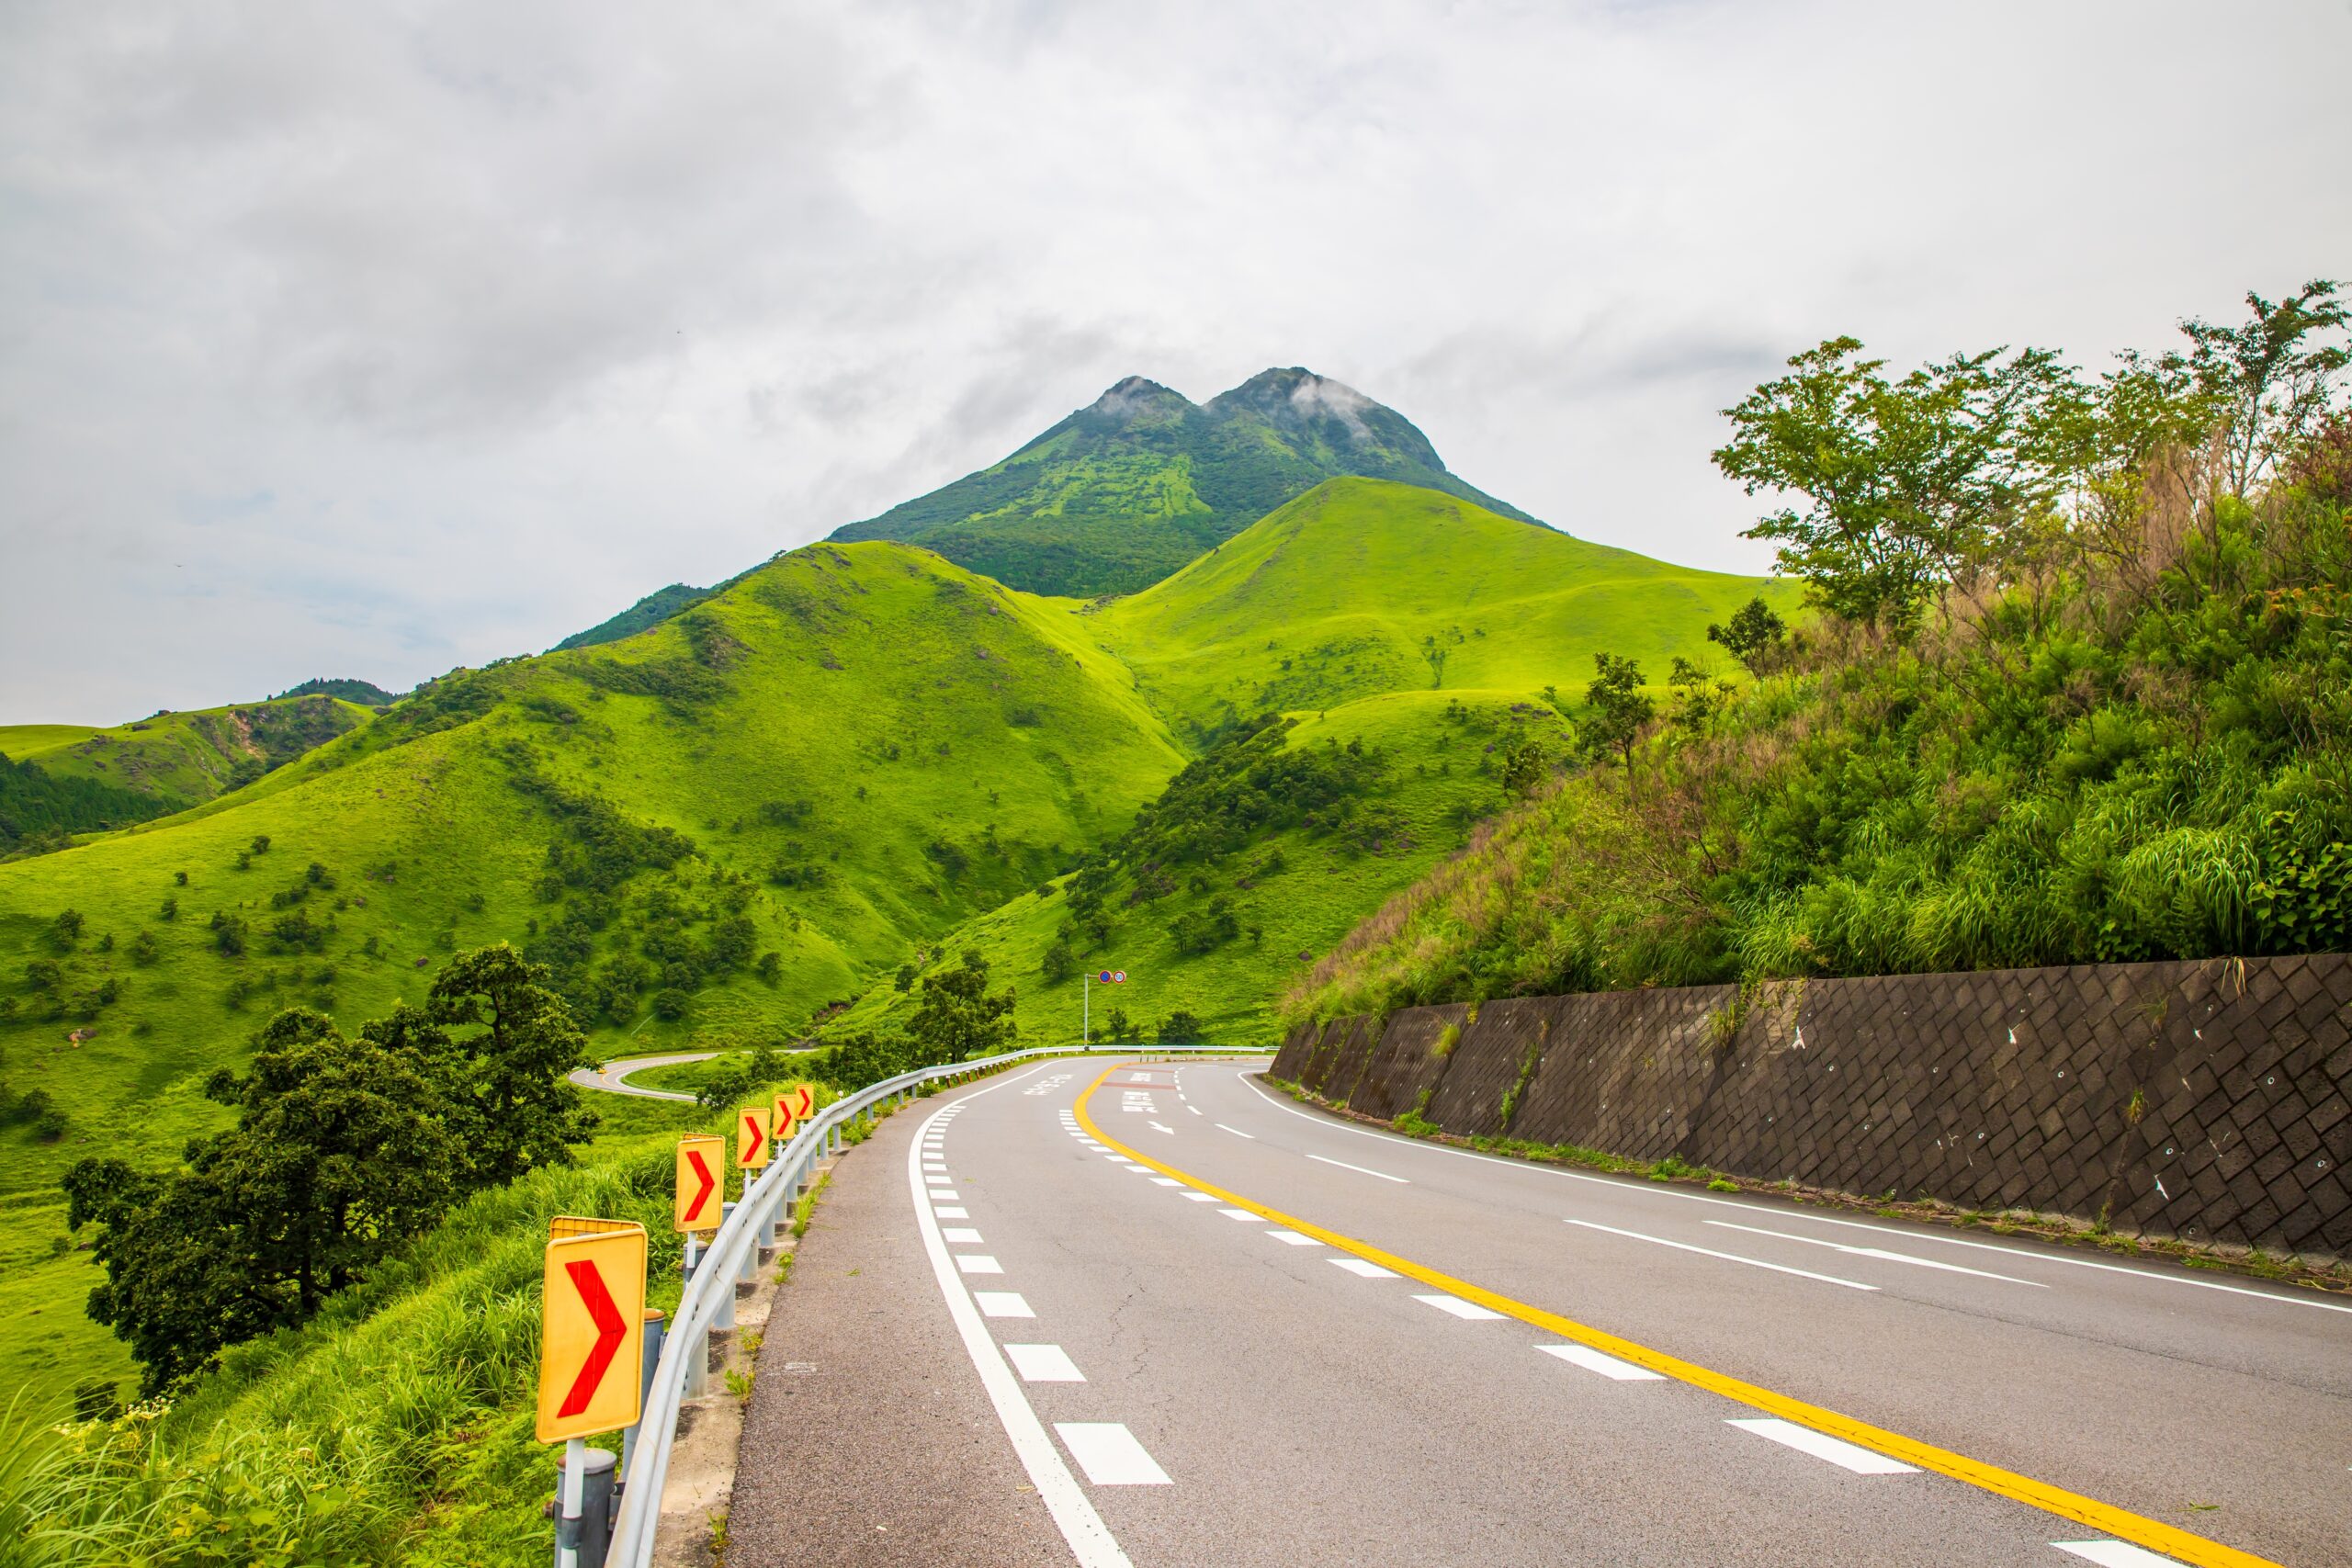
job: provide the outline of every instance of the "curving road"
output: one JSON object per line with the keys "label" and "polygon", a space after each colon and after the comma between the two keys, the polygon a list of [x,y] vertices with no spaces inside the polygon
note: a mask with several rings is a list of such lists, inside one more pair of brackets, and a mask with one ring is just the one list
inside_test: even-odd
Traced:
{"label": "curving road", "polygon": [[943,1096],[891,1119],[837,1168],[771,1321],[745,1429],[729,1523],[729,1562],[1157,1564],[2352,1564],[2352,1303],[2188,1271],[1474,1155],[1375,1132],[1299,1108],[1234,1063],[1104,1065],[1050,1062]]}
{"label": "curving road", "polygon": [[584,1088],[627,1096],[687,1102],[694,1101],[692,1094],[631,1086],[625,1079],[637,1071],[662,1066],[707,1060],[718,1053],[701,1052],[648,1055],[616,1059],[599,1067],[578,1067],[569,1075],[570,1081]]}

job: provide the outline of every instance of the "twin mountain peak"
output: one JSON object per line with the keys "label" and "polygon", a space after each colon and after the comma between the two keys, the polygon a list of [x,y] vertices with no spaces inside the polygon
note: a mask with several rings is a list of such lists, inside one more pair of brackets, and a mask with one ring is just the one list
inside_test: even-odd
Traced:
{"label": "twin mountain peak", "polygon": [[[891,540],[917,545],[1016,589],[1040,594],[1083,597],[1135,592],[1157,582],[1320,483],[1344,476],[1383,479],[1440,491],[1521,523],[1535,520],[1453,475],[1425,434],[1403,415],[1340,381],[1297,367],[1269,369],[1201,404],[1147,377],[1128,376],[996,464],[832,534],[833,541]],[[567,648],[616,640],[676,615],[709,595],[707,591],[672,584],[607,622],[559,645]]]}

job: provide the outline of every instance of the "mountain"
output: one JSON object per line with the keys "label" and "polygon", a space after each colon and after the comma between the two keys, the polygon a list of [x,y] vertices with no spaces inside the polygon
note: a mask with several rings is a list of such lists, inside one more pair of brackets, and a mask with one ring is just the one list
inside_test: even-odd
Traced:
{"label": "mountain", "polygon": [[314,677],[277,695],[281,698],[312,695],[325,695],[343,701],[371,707],[387,706],[396,700],[398,695],[367,681],[355,679],[318,679]]}
{"label": "mountain", "polygon": [[[1518,793],[1507,781],[1512,756],[1540,746],[1539,773],[1569,754],[1572,717],[1601,650],[1636,658],[1657,688],[1679,656],[1727,681],[1743,674],[1706,641],[1705,628],[1758,595],[1786,616],[1798,611],[1796,584],[1690,570],[1522,524],[1447,493],[1352,477],[1322,483],[1165,581],[1128,598],[1068,612],[1136,677],[1136,689],[1196,758],[1088,867],[980,916],[930,951],[951,954],[974,945],[1019,989],[1018,1028],[1025,1043],[1069,1039],[1080,1028],[1081,972],[1125,970],[1125,986],[1092,989],[1096,1027],[1115,1005],[1148,1028],[1182,1010],[1222,1040],[1269,1039],[1280,995],[1349,931],[1460,848]],[[827,1027],[835,1034],[901,1025],[914,999],[885,983]]]}
{"label": "mountain", "polygon": [[[74,830],[121,826],[203,804],[249,784],[371,720],[370,709],[329,694],[290,694],[266,702],[183,712],[159,712],[144,719],[107,728],[47,725],[0,727],[0,756],[31,766],[51,780],[97,784],[119,797],[104,821],[73,825]],[[27,832],[49,825],[27,818]]]}
{"label": "mountain", "polygon": [[1000,463],[834,534],[835,540],[895,539],[924,546],[962,565],[1033,593],[1078,596],[1133,592],[1157,581],[1329,477],[1354,475],[1393,479],[1449,493],[1524,524],[1533,520],[1453,476],[1425,435],[1403,416],[1337,381],[1295,367],[1267,370],[1202,405],[1138,376],[1124,379]]}
{"label": "mountain", "polygon": [[639,599],[634,604],[594,626],[566,637],[549,651],[567,650],[622,640],[670,619],[708,598],[713,591],[674,583]]}

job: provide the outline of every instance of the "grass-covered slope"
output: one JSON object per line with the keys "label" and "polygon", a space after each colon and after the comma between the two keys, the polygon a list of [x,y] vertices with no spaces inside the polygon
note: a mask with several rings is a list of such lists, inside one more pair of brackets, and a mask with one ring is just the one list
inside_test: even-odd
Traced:
{"label": "grass-covered slope", "polygon": [[32,763],[54,777],[85,779],[153,798],[164,810],[178,809],[214,799],[368,722],[373,716],[368,708],[334,697],[311,694],[206,710],[158,713],[151,717],[106,728],[48,725],[0,727],[0,755]]}
{"label": "grass-covered slope", "polygon": [[813,547],[776,560],[679,620],[626,642],[456,674],[254,785],[193,811],[39,858],[0,864],[0,1073],[12,1108],[43,1098],[0,1127],[1,1312],[54,1314],[9,1335],[0,1373],[73,1379],[122,1367],[77,1312],[89,1269],[50,1250],[63,1240],[54,1180],[74,1157],[118,1147],[128,1126],[160,1162],[223,1113],[196,1091],[214,1066],[243,1062],[247,1036],[278,1006],[308,1001],[352,1027],[421,992],[447,953],[508,939],[549,965],[602,1046],[654,1049],[712,1034],[786,1035],[927,940],[1037,884],[1126,823],[1182,761],[1164,729],[1065,606],[1042,605],[917,550],[874,544]]}
{"label": "grass-covered slope", "polygon": [[892,538],[918,543],[1017,588],[1044,594],[1081,595],[1133,592],[1159,580],[1329,476],[1373,475],[1451,492],[1504,514],[1524,517],[1450,474],[1425,435],[1401,415],[1335,381],[1291,367],[1266,371],[1201,406],[1141,377],[1125,379],[1001,462],[835,534],[837,539]]}
{"label": "grass-covered slope", "polygon": [[621,640],[649,629],[696,605],[710,596],[711,591],[681,584],[671,584],[639,599],[634,604],[592,627],[564,638],[551,652],[588,647]]}
{"label": "grass-covered slope", "polygon": [[1317,487],[1148,592],[1106,605],[1091,617],[1102,642],[1134,668],[1144,692],[1170,720],[1193,736],[1257,712],[1322,710],[1364,696],[1408,690],[1535,697],[1549,684],[1564,694],[1580,692],[1600,650],[1639,659],[1654,682],[1663,682],[1671,657],[1705,654],[1704,628],[1759,593],[1785,613],[1798,603],[1795,585],[1686,569],[1510,520],[1455,496],[1378,479],[1339,479]]}
{"label": "grass-covered slope", "polygon": [[[1597,651],[1635,655],[1657,680],[1674,656],[1707,660],[1706,627],[1757,595],[1793,611],[1790,585],[1685,570],[1500,517],[1450,495],[1384,480],[1329,480],[1150,590],[1076,617],[1135,671],[1139,690],[1204,756],[1148,814],[1159,819],[1108,846],[1097,868],[989,912],[940,947],[977,945],[1021,992],[1016,1024],[1029,1042],[1072,1037],[1080,1021],[1080,970],[1125,969],[1125,987],[1096,994],[1096,1023],[1114,1006],[1146,1027],[1189,1011],[1219,1040],[1263,1034],[1282,990],[1371,910],[1465,842],[1474,823],[1504,806],[1506,761],[1530,741],[1557,761]],[[916,1000],[893,984],[876,987],[830,1030],[892,1029]],[[1295,727],[1269,737],[1251,721],[1267,712],[1290,714]]]}
{"label": "grass-covered slope", "polygon": [[2062,537],[2054,561],[1998,594],[1954,595],[1913,642],[1830,626],[1802,639],[1780,671],[1705,724],[1659,723],[1625,771],[1578,773],[1481,830],[1469,852],[1437,868],[1356,931],[1287,998],[1300,1018],[1503,995],[1823,975],[1839,976],[2324,951],[2352,944],[2352,434],[2339,425],[2290,478],[2251,504],[2198,485],[2150,484],[2157,502],[2122,523]]}

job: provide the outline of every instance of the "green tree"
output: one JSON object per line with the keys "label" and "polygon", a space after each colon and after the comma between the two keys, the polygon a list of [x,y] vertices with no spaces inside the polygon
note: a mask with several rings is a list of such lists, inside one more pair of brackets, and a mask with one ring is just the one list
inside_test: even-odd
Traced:
{"label": "green tree", "polygon": [[1170,1013],[1161,1022],[1158,1031],[1158,1043],[1163,1044],[1192,1044],[1204,1043],[1205,1029],[1199,1019],[1188,1010],[1177,1010]]}
{"label": "green tree", "polygon": [[1712,458],[1749,494],[1795,492],[1808,503],[1770,513],[1743,536],[1779,543],[1778,567],[1805,580],[1815,601],[1841,617],[1907,636],[1941,583],[1970,582],[2002,559],[2010,535],[2047,514],[2063,488],[2064,416],[2079,400],[2080,387],[2052,352],[2036,349],[1961,355],[1890,380],[1883,360],[1862,358],[1860,341],[1839,336],[1790,359],[1792,374],[1761,386],[1726,413],[1736,433]]}
{"label": "green tree", "polygon": [[436,976],[424,1009],[433,1025],[446,1032],[458,1062],[450,1097],[469,1112],[468,1167],[474,1185],[500,1185],[538,1166],[570,1164],[573,1146],[588,1140],[597,1122],[567,1074],[589,1061],[586,1040],[570,1009],[547,984],[548,970],[526,961],[506,943],[455,957]]}
{"label": "green tree", "polygon": [[964,1061],[1008,1047],[1013,1034],[1014,991],[1009,987],[994,996],[988,995],[989,965],[978,948],[966,949],[960,965],[927,976],[922,982],[922,999],[908,1027],[909,1034],[928,1060],[938,1062]]}
{"label": "green tree", "polygon": [[1710,624],[1705,634],[1709,640],[1722,646],[1754,675],[1761,676],[1773,667],[1785,646],[1786,623],[1759,597],[1753,598],[1724,625]]}
{"label": "green tree", "polygon": [[2283,458],[2307,442],[2333,411],[2335,380],[2352,361],[2352,354],[2342,343],[2317,343],[2314,338],[2345,329],[2348,318],[2335,281],[2321,279],[2307,283],[2296,295],[2275,303],[2250,290],[2245,298],[2252,319],[2232,328],[2192,319],[2181,323],[2193,346],[2186,366],[2199,390],[2209,396],[2220,412],[2226,456],[2226,482],[2232,493],[2243,496],[2279,469]]}
{"label": "green tree", "polygon": [[1042,955],[1040,968],[1041,978],[1049,986],[1060,984],[1078,973],[1076,957],[1067,941],[1056,941]]}
{"label": "green tree", "polygon": [[1506,789],[1523,797],[1532,795],[1548,774],[1546,751],[1540,740],[1528,739],[1509,746],[1503,753],[1502,782]]}
{"label": "green tree", "polygon": [[215,1073],[205,1092],[240,1112],[233,1129],[190,1144],[184,1173],[139,1173],[118,1159],[83,1159],[65,1177],[69,1226],[103,1225],[94,1250],[108,1279],[90,1294],[89,1315],[112,1326],[144,1365],[147,1392],[157,1393],[209,1364],[223,1346],[304,1320],[399,1243],[433,1224],[458,1194],[461,1149],[441,1118],[438,1087],[421,1064],[368,1040],[346,1041],[325,1017],[300,1007],[280,1012],[256,1037],[249,1076]]}
{"label": "green tree", "polygon": [[1586,690],[1587,713],[1579,725],[1580,739],[1589,756],[1601,759],[1613,752],[1622,759],[1631,777],[1634,746],[1642,729],[1655,716],[1655,702],[1643,692],[1639,661],[1604,652],[1596,654],[1596,676]]}
{"label": "green tree", "polygon": [[1140,1026],[1131,1021],[1124,1008],[1114,1007],[1101,1032],[1104,1038],[1114,1043],[1128,1043],[1140,1040]]}

